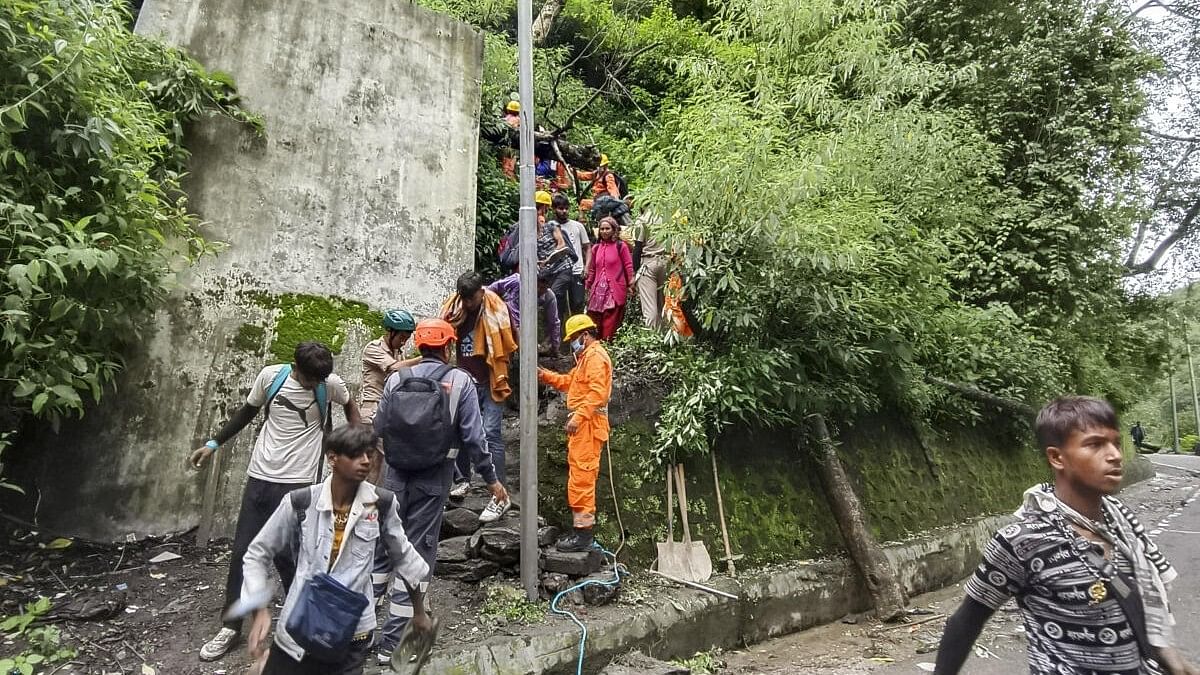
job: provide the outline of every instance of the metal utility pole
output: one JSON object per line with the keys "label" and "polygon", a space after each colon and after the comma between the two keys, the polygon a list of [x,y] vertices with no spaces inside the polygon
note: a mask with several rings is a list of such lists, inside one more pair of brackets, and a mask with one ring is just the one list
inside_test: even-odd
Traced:
{"label": "metal utility pole", "polygon": [[518,0],[518,50],[520,114],[519,145],[520,207],[519,215],[520,311],[525,320],[520,325],[519,376],[520,466],[521,512],[520,577],[529,601],[538,601],[538,555],[537,517],[538,483],[537,460],[537,361],[537,310],[536,297],[538,264],[536,254],[537,225],[534,198],[535,183],[533,145],[534,117],[532,58],[532,0]]}
{"label": "metal utility pole", "polygon": [[1174,378],[1174,369],[1169,370],[1169,381],[1173,436],[1173,450],[1177,455],[1180,451],[1180,441],[1177,402]]}

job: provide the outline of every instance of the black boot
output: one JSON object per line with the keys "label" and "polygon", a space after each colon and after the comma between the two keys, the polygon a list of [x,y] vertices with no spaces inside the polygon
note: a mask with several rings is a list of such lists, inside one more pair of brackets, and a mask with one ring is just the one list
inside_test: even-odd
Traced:
{"label": "black boot", "polygon": [[581,552],[589,550],[593,545],[594,541],[591,528],[575,528],[572,534],[558,541],[555,548],[560,552]]}

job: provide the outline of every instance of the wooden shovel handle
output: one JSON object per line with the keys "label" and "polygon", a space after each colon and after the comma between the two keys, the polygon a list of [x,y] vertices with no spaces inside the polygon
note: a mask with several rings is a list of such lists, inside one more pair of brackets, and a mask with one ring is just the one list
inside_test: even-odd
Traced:
{"label": "wooden shovel handle", "polygon": [[692,539],[691,536],[688,515],[686,491],[685,480],[684,465],[681,463],[676,465],[677,479],[678,485],[677,485],[683,529],[684,542],[690,544]]}
{"label": "wooden shovel handle", "polygon": [[668,464],[666,471],[667,495],[666,505],[668,518],[667,525],[668,525],[667,542],[673,542],[673,528],[674,510],[673,479],[673,467]]}

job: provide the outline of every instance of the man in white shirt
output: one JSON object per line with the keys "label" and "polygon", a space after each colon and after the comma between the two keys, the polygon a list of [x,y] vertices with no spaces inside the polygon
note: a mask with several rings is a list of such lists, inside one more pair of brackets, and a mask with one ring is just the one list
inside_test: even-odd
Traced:
{"label": "man in white shirt", "polygon": [[[253,420],[263,408],[265,419],[257,437],[250,461],[233,543],[227,579],[223,613],[239,598],[243,581],[243,558],[251,542],[287,494],[295,489],[308,486],[318,481],[323,437],[330,424],[331,404],[342,405],[348,424],[360,424],[360,415],[344,381],[333,372],[333,356],[325,345],[315,342],[303,342],[296,347],[293,363],[267,366],[258,374],[244,404],[215,436],[190,456],[191,464],[198,469],[226,442]],[[238,640],[242,621],[228,622],[200,651],[200,660],[207,661],[219,659],[231,649]],[[295,574],[295,561],[287,554],[274,560],[286,589]]]}
{"label": "man in white shirt", "polygon": [[572,268],[572,282],[568,289],[570,307],[558,307],[559,318],[582,313],[586,310],[585,303],[584,275],[587,256],[591,243],[587,229],[581,222],[569,218],[569,201],[564,194],[559,193],[553,197],[552,206],[556,221],[560,228],[568,237],[576,258]]}

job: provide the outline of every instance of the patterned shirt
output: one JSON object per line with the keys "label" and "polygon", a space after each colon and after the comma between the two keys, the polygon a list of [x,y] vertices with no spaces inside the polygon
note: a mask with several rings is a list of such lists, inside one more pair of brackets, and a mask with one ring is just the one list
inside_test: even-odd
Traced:
{"label": "patterned shirt", "polygon": [[[1111,589],[1105,600],[1092,605],[1088,589],[1097,579],[1071,548],[1081,545],[1102,556],[1104,549],[1079,537],[1069,537],[1046,516],[1024,519],[1000,530],[988,543],[983,560],[964,590],[969,597],[995,611],[1014,596],[1023,616],[1028,643],[1030,675],[1091,675],[1096,674],[1163,675],[1158,665],[1141,657],[1137,639]],[[1121,573],[1133,578],[1133,564],[1114,549],[1111,559]]]}

